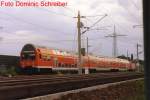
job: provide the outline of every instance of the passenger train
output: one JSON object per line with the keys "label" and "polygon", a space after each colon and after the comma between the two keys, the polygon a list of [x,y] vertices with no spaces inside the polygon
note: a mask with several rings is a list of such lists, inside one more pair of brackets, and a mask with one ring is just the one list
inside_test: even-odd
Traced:
{"label": "passenger train", "polygon": [[[48,48],[31,44],[26,44],[22,49],[20,55],[20,62],[21,68],[23,71],[32,72],[39,72],[43,70],[44,71],[69,70],[78,70],[78,63],[77,65],[78,60],[78,56],[69,52],[56,49]],[[124,59],[107,57],[98,57],[90,55],[82,56],[82,69],[95,70],[135,70],[135,64],[131,61],[129,61]]]}

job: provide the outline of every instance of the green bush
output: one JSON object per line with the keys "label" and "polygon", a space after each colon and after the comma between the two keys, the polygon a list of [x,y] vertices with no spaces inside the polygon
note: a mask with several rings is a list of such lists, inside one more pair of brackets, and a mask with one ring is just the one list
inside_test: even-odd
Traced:
{"label": "green bush", "polygon": [[17,67],[12,66],[10,67],[5,68],[7,69],[0,70],[0,75],[7,76],[12,76],[17,75],[16,68]]}

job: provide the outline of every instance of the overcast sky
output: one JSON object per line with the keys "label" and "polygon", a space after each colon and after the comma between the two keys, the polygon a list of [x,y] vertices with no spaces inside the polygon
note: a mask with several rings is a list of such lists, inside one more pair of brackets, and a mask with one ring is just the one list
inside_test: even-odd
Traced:
{"label": "overcast sky", "polygon": [[[77,51],[77,29],[76,25],[77,19],[73,18],[77,15],[78,10],[80,10],[82,16],[88,16],[82,19],[81,20],[86,27],[90,26],[98,20],[103,17],[106,13],[108,16],[106,17],[97,24],[92,28],[101,28],[105,30],[92,30],[87,32],[82,36],[83,40],[82,42],[82,46],[86,47],[86,43],[84,39],[88,36],[89,40],[89,45],[91,46],[88,51],[96,55],[108,56],[112,57],[112,38],[103,37],[113,33],[113,26],[116,25],[116,34],[121,34],[128,35],[125,37],[117,37],[117,47],[118,55],[123,55],[121,54],[127,55],[127,49],[130,55],[132,52],[136,58],[136,44],[138,43],[142,45],[139,49],[139,51],[143,51],[143,28],[139,27],[133,28],[134,25],[142,25],[143,21],[142,20],[142,0],[66,0],[69,4],[65,7],[24,7],[20,8],[16,7],[0,7],[0,26],[4,28],[0,28],[0,54],[13,55],[19,55],[22,48],[26,43],[31,43],[55,48],[68,50],[73,51]],[[140,56],[143,60],[143,52]],[[110,27],[102,28],[106,26]]]}

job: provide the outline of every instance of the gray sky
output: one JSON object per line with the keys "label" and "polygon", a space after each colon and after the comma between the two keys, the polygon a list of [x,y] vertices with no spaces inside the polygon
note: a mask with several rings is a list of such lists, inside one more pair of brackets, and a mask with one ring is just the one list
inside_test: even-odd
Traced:
{"label": "gray sky", "polygon": [[[104,36],[108,35],[113,33],[113,26],[116,25],[116,34],[124,34],[128,36],[124,37],[119,37],[117,40],[118,51],[118,55],[127,54],[127,49],[129,53],[134,53],[134,56],[136,56],[136,44],[138,43],[143,45],[143,32],[143,28],[133,28],[134,25],[142,25],[143,21],[142,20],[142,0],[59,0],[62,1],[67,1],[68,5],[65,7],[20,7],[21,8],[15,7],[0,7],[0,26],[4,27],[0,31],[0,54],[15,55],[19,55],[22,47],[27,43],[31,43],[45,46],[73,51],[77,51],[77,30],[76,23],[77,19],[71,17],[76,17],[79,9],[82,16],[94,16],[96,17],[88,17],[81,20],[85,26],[90,26],[95,22],[103,16],[96,16],[97,15],[103,15],[107,14],[108,16],[106,17],[96,25],[92,28],[98,28],[106,26],[111,26],[106,28],[108,30],[94,30],[86,32],[87,33],[82,36],[84,40],[88,35],[89,39],[89,43],[91,46],[88,50],[96,55],[108,56],[112,57],[112,38],[105,38]],[[86,46],[85,39],[81,45]],[[143,60],[143,52],[140,56]],[[143,51],[143,46],[140,49],[140,51]]]}

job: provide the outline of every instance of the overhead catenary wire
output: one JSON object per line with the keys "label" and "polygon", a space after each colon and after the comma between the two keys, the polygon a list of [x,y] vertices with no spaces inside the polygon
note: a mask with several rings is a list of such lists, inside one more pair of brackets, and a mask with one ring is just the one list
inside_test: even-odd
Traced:
{"label": "overhead catenary wire", "polygon": [[[111,23],[112,24],[116,23],[114,24],[118,26],[117,27],[121,28],[123,30],[127,33],[133,33],[130,31],[128,30],[130,29],[124,28],[125,27],[121,25],[123,24],[120,24],[116,21],[114,20],[112,16],[110,16],[108,16],[110,24]],[[105,7],[102,8],[108,11],[106,12],[110,12],[108,13],[111,15],[111,12]]]}
{"label": "overhead catenary wire", "polygon": [[[97,15],[85,16],[88,17],[97,17],[104,16],[102,13],[101,15]],[[105,15],[107,15],[106,13]]]}
{"label": "overhead catenary wire", "polygon": [[[109,30],[105,28],[112,27],[109,25],[106,26],[103,26],[92,29],[88,29],[91,31],[92,30]],[[90,19],[86,18],[85,17],[86,21],[87,21],[91,23],[93,23]],[[90,27],[86,27],[84,28],[88,28]],[[86,24],[87,24],[87,23],[86,22]]]}
{"label": "overhead catenary wire", "polygon": [[[70,8],[65,6],[61,6],[64,8],[76,15],[75,11],[74,11]],[[94,17],[105,16],[102,14],[99,14],[95,15],[90,15],[85,17],[85,18],[90,17]]]}
{"label": "overhead catenary wire", "polygon": [[[106,14],[101,18],[99,19],[93,24],[89,27],[88,26],[87,30],[83,31],[82,34],[84,33],[93,27],[100,22],[103,18],[107,16],[107,14]],[[97,30],[101,30],[99,29],[97,28]],[[85,17],[86,19],[86,16]],[[91,17],[91,16],[90,15],[90,17]],[[94,38],[94,40],[95,40],[95,39]]]}
{"label": "overhead catenary wire", "polygon": [[[64,6],[60,6],[63,8],[64,8],[69,11],[76,15],[75,10],[74,12],[71,8]],[[57,0],[50,0],[54,2],[55,1]],[[46,0],[44,0],[44,1],[45,1]],[[67,6],[68,6],[68,5],[67,4]]]}
{"label": "overhead catenary wire", "polygon": [[[131,18],[132,17],[135,21],[139,22],[139,21],[137,17],[138,16],[134,16],[136,15],[132,13],[131,12],[129,9],[125,9],[125,10],[128,14],[128,16],[129,14]],[[118,0],[120,1],[122,0]],[[130,1],[131,0],[129,0],[129,1]],[[133,4],[133,3],[132,2],[132,4]]]}
{"label": "overhead catenary wire", "polygon": [[106,13],[103,17],[98,20],[92,25],[88,28],[91,28],[93,27],[98,23],[104,18],[108,15]]}
{"label": "overhead catenary wire", "polygon": [[[42,25],[36,24],[28,21],[20,18],[13,15],[11,15],[5,12],[2,12],[0,11],[2,13],[10,17],[11,17],[16,20],[19,21],[32,25],[35,27],[36,26],[37,28],[38,26],[40,30],[41,28],[45,30],[52,31],[50,32],[62,33],[67,34],[63,32],[60,32],[60,31],[47,27],[46,27]],[[49,10],[45,8],[39,8],[38,6],[38,9],[48,12],[49,12],[56,15],[63,16],[68,18],[72,18],[72,16],[67,15],[54,12],[54,11]],[[15,1],[17,0],[12,0]]]}
{"label": "overhead catenary wire", "polygon": [[99,43],[91,50],[89,51],[92,53],[95,51],[100,51],[98,50],[100,46],[98,45],[102,45],[101,42],[97,42]]}
{"label": "overhead catenary wire", "polygon": [[76,15],[75,10],[74,12],[71,8],[64,6],[62,6],[63,8],[71,12]]}
{"label": "overhead catenary wire", "polygon": [[49,12],[53,14],[62,16],[70,18],[72,18],[72,16],[66,15],[61,13],[57,13],[48,9],[44,8],[36,8],[47,12]]}
{"label": "overhead catenary wire", "polygon": [[[117,26],[122,28],[123,30],[127,31],[127,33],[132,33],[130,31],[123,27],[122,26],[122,24],[120,27],[120,24],[119,26],[117,22]],[[117,21],[112,20],[115,22]],[[129,13],[129,12],[128,11],[128,13]],[[90,20],[90,22],[91,22],[91,21]],[[114,24],[114,23],[113,22],[113,24]]]}
{"label": "overhead catenary wire", "polygon": [[[42,29],[47,30],[53,32],[51,31],[58,33],[62,33],[64,32],[60,32],[60,31],[49,28],[42,25],[36,24],[29,21],[23,19],[19,17],[13,16],[15,15],[11,15],[5,12],[0,11],[0,13],[4,13],[3,14],[8,16],[18,21],[20,21],[24,23],[29,24],[35,26],[40,28],[38,29]],[[68,33],[63,33],[66,34]]]}
{"label": "overhead catenary wire", "polygon": [[[72,40],[60,40],[60,42],[56,40],[56,41],[55,40],[50,40],[51,42],[57,42],[60,43],[60,42],[72,42]],[[59,14],[59,13],[58,14],[56,13],[56,15],[60,15],[60,16],[68,17],[68,18],[71,18],[71,16],[68,16],[68,15],[66,16],[67,15]],[[47,12],[52,12],[49,10],[48,9],[44,8],[46,12],[47,11]],[[55,12],[52,11],[53,14],[55,14]],[[89,17],[94,17],[94,16],[89,16]],[[99,40],[100,38],[98,38]],[[91,40],[91,39],[88,39]],[[41,9],[41,8],[40,8]],[[96,17],[96,16],[95,16]],[[40,26],[39,27],[40,27]],[[119,26],[120,27],[120,26]]]}
{"label": "overhead catenary wire", "polygon": [[[107,8],[104,6],[102,6],[102,10],[106,10],[106,11],[110,16],[107,17],[111,19],[110,22],[114,25],[115,24],[116,25],[128,33],[132,33],[126,28],[124,28],[122,24],[120,24],[114,20],[112,16],[111,15],[111,11]],[[125,11],[129,14],[127,15],[133,18],[134,16],[135,17],[133,14],[132,15],[128,9]],[[135,20],[138,21],[140,20],[136,20],[138,18],[135,19],[134,17]]]}
{"label": "overhead catenary wire", "polygon": [[107,15],[106,13],[103,17],[98,20],[93,24],[84,31],[81,33],[83,34],[93,27],[101,21],[101,20],[107,16]]}
{"label": "overhead catenary wire", "polygon": [[[68,39],[64,40],[66,39],[62,40],[45,40],[43,41],[54,42],[58,43],[65,42],[72,42],[77,41],[75,38],[73,39]],[[89,41],[93,41],[101,39],[106,39],[103,37],[98,37],[96,38],[90,38]],[[82,38],[82,40],[83,40],[83,39]]]}
{"label": "overhead catenary wire", "polygon": [[[42,8],[40,7],[36,7],[36,9],[39,9],[44,11],[49,12],[53,14],[62,16],[70,18],[72,18],[72,16],[69,16],[61,13],[57,13],[48,9],[47,9],[43,7]],[[18,0],[14,0],[12,1],[16,1]],[[42,0],[44,1],[46,0]]]}
{"label": "overhead catenary wire", "polygon": [[132,1],[131,2],[135,7],[135,8],[139,10],[138,6],[137,5],[133,0],[130,0],[128,1]]}

